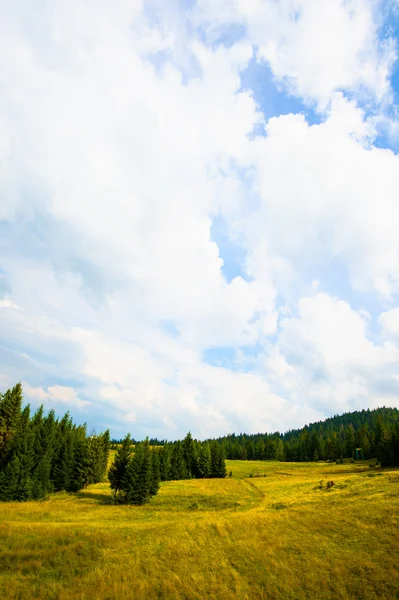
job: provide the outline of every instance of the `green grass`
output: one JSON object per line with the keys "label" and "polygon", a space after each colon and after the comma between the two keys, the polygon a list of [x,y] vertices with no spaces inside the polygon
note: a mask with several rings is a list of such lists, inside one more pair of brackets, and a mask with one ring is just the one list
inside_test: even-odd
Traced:
{"label": "green grass", "polygon": [[[318,600],[391,600],[399,597],[399,470],[370,468],[368,464],[287,463],[228,461],[227,471],[233,470],[233,477],[225,480],[195,480],[163,483],[159,494],[145,507],[109,505],[110,493],[108,484],[96,484],[77,494],[57,494],[42,502],[0,504],[0,588],[7,599],[168,599],[236,598],[241,599],[302,600],[310,598]],[[329,489],[325,486],[330,479],[336,483]]]}

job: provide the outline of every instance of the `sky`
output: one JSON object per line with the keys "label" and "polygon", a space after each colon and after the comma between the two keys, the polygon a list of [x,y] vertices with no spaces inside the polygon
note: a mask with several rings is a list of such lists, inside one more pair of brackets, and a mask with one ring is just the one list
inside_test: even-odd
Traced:
{"label": "sky", "polygon": [[26,403],[65,413],[99,433],[109,427],[112,436],[179,438],[190,430],[195,437],[206,438],[230,433],[283,431],[344,412],[399,404],[399,1],[393,0],[95,0],[0,0],[0,391],[22,381]]}

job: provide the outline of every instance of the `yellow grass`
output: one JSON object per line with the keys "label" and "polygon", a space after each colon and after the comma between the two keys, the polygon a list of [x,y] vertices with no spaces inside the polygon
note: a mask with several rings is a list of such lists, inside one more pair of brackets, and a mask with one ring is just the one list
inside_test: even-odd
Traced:
{"label": "yellow grass", "polygon": [[[164,483],[158,495],[145,507],[113,506],[108,504],[110,493],[108,484],[97,484],[77,494],[58,494],[43,502],[0,504],[0,588],[3,598],[12,599],[32,598],[65,600],[84,599],[219,599],[322,600],[391,600],[399,596],[399,471],[394,469],[381,470],[358,464],[283,463],[228,461],[227,468],[234,476],[225,480],[198,480]],[[328,490],[325,483],[332,479],[336,484]]]}

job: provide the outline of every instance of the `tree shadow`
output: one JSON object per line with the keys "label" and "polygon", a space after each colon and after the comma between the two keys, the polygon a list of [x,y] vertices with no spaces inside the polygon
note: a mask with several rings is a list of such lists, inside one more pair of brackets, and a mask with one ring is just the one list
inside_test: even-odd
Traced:
{"label": "tree shadow", "polygon": [[75,497],[82,499],[87,499],[94,500],[99,504],[111,504],[112,502],[112,496],[109,494],[101,493],[97,493],[87,490],[82,490],[80,491],[75,493]]}

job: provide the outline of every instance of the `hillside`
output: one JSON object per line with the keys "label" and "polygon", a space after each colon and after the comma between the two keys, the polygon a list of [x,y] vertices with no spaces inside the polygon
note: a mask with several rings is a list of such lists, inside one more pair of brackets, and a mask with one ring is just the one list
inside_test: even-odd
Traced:
{"label": "hillside", "polygon": [[399,409],[390,407],[382,407],[378,409],[349,412],[307,425],[300,429],[290,430],[284,433],[231,434],[217,439],[218,443],[223,447],[224,454],[228,459],[299,461],[335,460],[345,458],[356,458],[356,448],[361,448],[361,457],[368,458],[376,457],[384,465],[392,464],[399,465]]}

